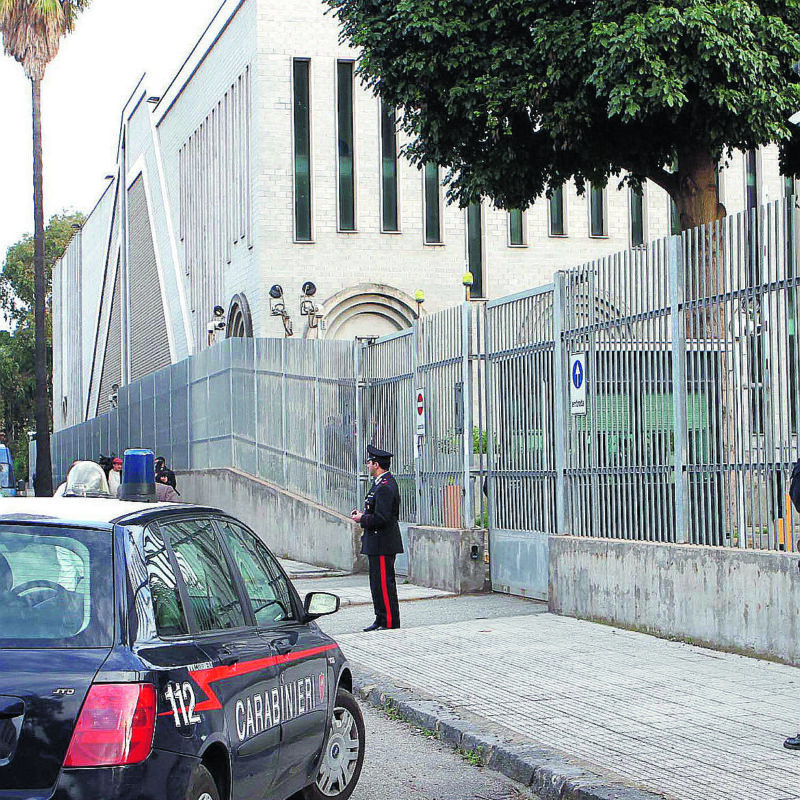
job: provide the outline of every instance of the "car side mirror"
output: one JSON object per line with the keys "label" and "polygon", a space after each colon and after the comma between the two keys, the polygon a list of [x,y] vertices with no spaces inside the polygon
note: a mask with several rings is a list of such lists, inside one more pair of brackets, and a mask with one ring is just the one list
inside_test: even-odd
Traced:
{"label": "car side mirror", "polygon": [[304,602],[304,609],[307,620],[311,620],[336,613],[340,607],[340,598],[336,595],[324,592],[312,592],[306,595]]}

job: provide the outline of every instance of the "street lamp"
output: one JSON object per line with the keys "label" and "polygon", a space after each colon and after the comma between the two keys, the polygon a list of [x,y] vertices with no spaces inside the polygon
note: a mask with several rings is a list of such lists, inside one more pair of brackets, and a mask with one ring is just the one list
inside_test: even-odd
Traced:
{"label": "street lamp", "polygon": [[474,275],[470,272],[466,272],[462,277],[462,284],[465,288],[465,299],[469,302],[471,290],[474,282]]}

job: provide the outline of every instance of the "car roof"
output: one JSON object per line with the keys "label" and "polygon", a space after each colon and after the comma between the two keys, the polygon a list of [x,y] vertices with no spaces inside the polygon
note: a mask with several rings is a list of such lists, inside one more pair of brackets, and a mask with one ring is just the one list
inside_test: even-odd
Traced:
{"label": "car roof", "polygon": [[42,521],[106,527],[124,518],[140,514],[151,514],[156,511],[200,509],[205,507],[174,503],[144,503],[105,498],[61,497],[47,498],[0,498],[0,522],[25,522]]}

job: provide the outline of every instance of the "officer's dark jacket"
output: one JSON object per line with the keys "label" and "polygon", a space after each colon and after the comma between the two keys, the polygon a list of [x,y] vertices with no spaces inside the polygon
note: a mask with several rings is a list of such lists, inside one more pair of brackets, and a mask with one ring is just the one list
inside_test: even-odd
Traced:
{"label": "officer's dark jacket", "polygon": [[396,480],[390,473],[384,473],[372,486],[365,499],[365,510],[361,520],[361,525],[364,530],[362,537],[362,555],[390,555],[403,553],[403,546],[399,526],[400,495]]}

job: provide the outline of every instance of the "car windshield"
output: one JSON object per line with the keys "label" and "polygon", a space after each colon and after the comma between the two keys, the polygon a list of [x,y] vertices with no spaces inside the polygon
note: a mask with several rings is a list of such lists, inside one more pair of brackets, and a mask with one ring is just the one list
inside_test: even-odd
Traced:
{"label": "car windshield", "polygon": [[33,525],[0,525],[0,648],[87,648],[109,646],[112,640],[113,599],[112,532]]}
{"label": "car windshield", "polygon": [[13,476],[11,466],[9,463],[0,462],[0,488],[13,488]]}

